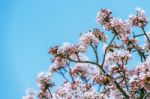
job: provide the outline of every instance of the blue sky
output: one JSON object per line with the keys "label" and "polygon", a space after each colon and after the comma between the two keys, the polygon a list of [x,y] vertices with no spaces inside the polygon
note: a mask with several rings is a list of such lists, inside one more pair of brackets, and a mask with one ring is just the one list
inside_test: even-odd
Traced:
{"label": "blue sky", "polygon": [[135,13],[134,8],[139,7],[143,8],[146,12],[147,16],[150,16],[150,6],[149,8],[150,1],[138,0],[0,0],[0,78],[1,76],[0,85],[0,95],[1,99],[21,99],[22,95],[25,95],[24,91],[27,87],[31,87],[36,88],[35,78],[37,73],[44,70],[45,72],[50,64],[50,56],[48,53],[48,49],[52,46],[57,44],[59,45],[65,41],[72,42],[77,42],[80,33],[88,31],[88,30],[97,27],[101,27],[96,23],[95,19],[97,11],[101,8],[108,8],[112,10],[115,16],[126,19],[130,13]]}

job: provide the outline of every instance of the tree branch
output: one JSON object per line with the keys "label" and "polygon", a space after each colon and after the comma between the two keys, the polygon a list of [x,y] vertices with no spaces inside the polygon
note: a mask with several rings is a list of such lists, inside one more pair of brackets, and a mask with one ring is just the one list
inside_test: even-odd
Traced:
{"label": "tree branch", "polygon": [[[70,59],[70,61],[78,63],[87,63],[85,62],[93,64],[98,66],[103,73],[103,74],[109,78],[112,78],[112,76],[111,76],[104,70],[102,66],[94,62],[88,61],[79,61],[81,62]],[[129,96],[121,87],[118,83],[119,82],[115,81],[114,82],[119,91],[127,98],[129,98]]]}

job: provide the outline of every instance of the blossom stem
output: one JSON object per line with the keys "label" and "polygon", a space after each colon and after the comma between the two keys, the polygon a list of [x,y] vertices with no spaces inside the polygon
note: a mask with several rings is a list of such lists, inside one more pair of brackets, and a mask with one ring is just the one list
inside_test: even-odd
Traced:
{"label": "blossom stem", "polygon": [[48,89],[49,93],[51,97],[52,98],[53,98],[52,94],[49,88]]}
{"label": "blossom stem", "polygon": [[142,30],[148,41],[150,44],[150,39],[146,33],[146,32],[144,28],[145,27],[141,27]]}
{"label": "blossom stem", "polygon": [[124,96],[128,99],[129,99],[129,95],[125,92],[117,82],[118,81],[114,81],[114,82],[116,86]]}
{"label": "blossom stem", "polygon": [[90,61],[79,61],[73,60],[70,58],[65,58],[68,59],[70,61],[78,63],[88,63],[97,65],[97,63]]}
{"label": "blossom stem", "polygon": [[137,37],[143,36],[145,34],[137,34],[139,35],[134,35],[134,38]]}
{"label": "blossom stem", "polygon": [[61,69],[59,73],[63,76],[63,78],[68,81],[69,81],[62,71]]}
{"label": "blossom stem", "polygon": [[73,83],[75,83],[75,81],[72,75],[70,66],[71,65],[67,64],[68,66],[70,75]]}
{"label": "blossom stem", "polygon": [[102,63],[101,66],[103,67],[105,60],[107,52],[107,51],[113,42],[116,36],[116,34],[115,34],[112,39],[108,46],[105,50]]}
{"label": "blossom stem", "polygon": [[92,48],[93,49],[96,56],[96,63],[99,63],[99,58],[97,50],[97,46],[95,47],[91,44],[93,43],[90,44]]}
{"label": "blossom stem", "polygon": [[79,54],[77,53],[75,53],[78,59],[78,61],[80,61]]}
{"label": "blossom stem", "polygon": [[137,49],[134,51],[138,51],[137,52],[141,58],[141,62],[143,62],[143,58],[145,62],[146,58],[146,57],[143,50],[142,52],[140,48],[139,50],[137,45],[136,47],[134,44],[132,44],[133,48]]}

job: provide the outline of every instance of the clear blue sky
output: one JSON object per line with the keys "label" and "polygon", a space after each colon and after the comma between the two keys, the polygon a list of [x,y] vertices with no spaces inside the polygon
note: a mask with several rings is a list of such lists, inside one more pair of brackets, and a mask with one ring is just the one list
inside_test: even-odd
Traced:
{"label": "clear blue sky", "polygon": [[150,18],[150,0],[0,0],[0,99],[21,99],[22,95],[25,95],[24,91],[27,87],[31,87],[36,88],[35,78],[37,73],[43,70],[47,70],[48,66],[50,63],[50,56],[48,55],[48,51],[49,47],[54,45],[59,43],[59,45],[65,41],[76,42],[79,36],[79,33],[84,32],[95,27],[100,27],[95,23],[95,18],[97,11],[101,8],[108,8],[113,11],[115,16],[123,18],[127,18],[130,13],[135,12],[134,9],[136,7],[140,7],[144,9],[149,17]]}

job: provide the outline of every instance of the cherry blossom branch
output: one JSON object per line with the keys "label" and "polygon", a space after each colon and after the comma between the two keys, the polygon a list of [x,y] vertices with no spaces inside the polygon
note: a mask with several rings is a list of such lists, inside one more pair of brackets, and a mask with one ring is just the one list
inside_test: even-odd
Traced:
{"label": "cherry blossom branch", "polygon": [[[67,59],[73,62],[80,63],[87,63],[85,62],[93,64],[98,66],[104,74],[106,76],[110,78],[112,78],[112,76],[111,76],[107,73],[106,72],[102,67],[102,66],[94,62],[88,61],[79,61],[81,62],[77,61],[71,59]],[[119,89],[121,93],[127,98],[129,98],[129,96],[121,87],[116,80],[114,82],[116,86],[118,89],[118,91]],[[113,40],[112,39],[112,41],[113,41]]]}

